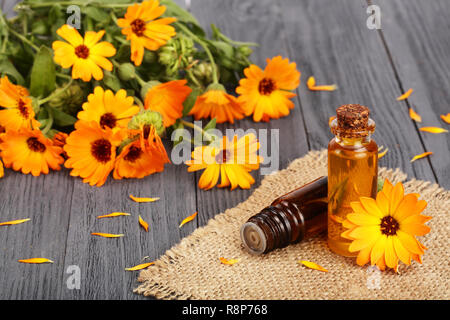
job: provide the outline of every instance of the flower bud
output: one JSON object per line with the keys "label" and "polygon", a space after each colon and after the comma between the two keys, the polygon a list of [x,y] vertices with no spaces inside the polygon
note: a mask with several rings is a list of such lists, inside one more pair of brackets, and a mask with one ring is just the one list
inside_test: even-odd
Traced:
{"label": "flower bud", "polygon": [[253,51],[250,47],[246,46],[241,46],[239,47],[238,48],[238,52],[244,56],[246,57],[250,56]]}
{"label": "flower bud", "polygon": [[128,124],[128,128],[134,130],[139,130],[146,125],[151,125],[155,127],[156,131],[159,136],[164,132],[163,119],[162,115],[158,112],[149,110],[144,110],[139,113],[132,118]]}
{"label": "flower bud", "polygon": [[149,64],[157,62],[158,58],[158,56],[156,52],[148,50],[145,50],[144,53],[143,62]]}
{"label": "flower bud", "polygon": [[[82,105],[85,100],[86,96],[82,88],[77,84],[73,84],[53,100],[49,101],[50,106],[63,111],[68,114],[75,116],[81,108]],[[62,88],[57,88],[56,92],[64,90]]]}
{"label": "flower bud", "polygon": [[120,65],[118,69],[118,75],[120,79],[124,81],[128,81],[134,79],[136,74],[135,73],[135,67],[130,63],[124,63]]}
{"label": "flower bud", "polygon": [[192,71],[195,77],[200,80],[206,83],[211,83],[212,81],[212,75],[213,69],[211,63],[204,61],[195,65],[192,69]]}

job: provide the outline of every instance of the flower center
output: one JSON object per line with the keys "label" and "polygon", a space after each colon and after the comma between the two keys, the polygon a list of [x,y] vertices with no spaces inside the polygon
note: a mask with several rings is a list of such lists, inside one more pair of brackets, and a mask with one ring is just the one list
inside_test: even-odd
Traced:
{"label": "flower center", "polygon": [[268,78],[263,78],[259,83],[258,89],[261,94],[264,95],[270,95],[276,88],[275,82],[272,79]]}
{"label": "flower center", "polygon": [[111,113],[106,113],[100,117],[100,126],[103,128],[108,127],[112,129],[113,128],[116,126],[116,121],[117,123],[116,117]]}
{"label": "flower center", "polygon": [[31,137],[27,139],[27,144],[30,150],[41,153],[45,152],[46,148],[46,146],[42,143],[35,137]]}
{"label": "flower center", "polygon": [[231,155],[230,151],[224,149],[215,156],[215,160],[217,164],[222,164],[227,162],[227,161]]}
{"label": "flower center", "polygon": [[106,163],[107,162],[111,160],[111,149],[112,145],[111,144],[108,140],[104,139],[99,139],[92,142],[91,147],[91,152],[94,157],[100,162]]}
{"label": "flower center", "polygon": [[132,23],[131,21],[131,26],[133,33],[134,33],[138,36],[142,36],[144,32],[146,29],[146,25],[144,21],[140,19],[135,19]]}
{"label": "flower center", "polygon": [[131,162],[135,162],[138,158],[139,159],[142,153],[142,149],[136,146],[131,146],[127,154],[124,158],[124,160]]}
{"label": "flower center", "polygon": [[89,48],[84,45],[80,45],[75,48],[75,53],[78,57],[83,59],[87,59],[89,55]]}
{"label": "flower center", "polygon": [[0,127],[0,134],[7,132],[6,131],[5,126],[4,128],[1,124]]}
{"label": "flower center", "polygon": [[21,99],[19,99],[18,104],[18,109],[21,115],[26,119],[28,119],[29,115],[29,111],[27,107],[26,106],[25,102]]}
{"label": "flower center", "polygon": [[387,216],[383,218],[382,218],[381,222],[380,227],[382,233],[389,236],[396,235],[396,233],[399,228],[399,223],[391,216]]}

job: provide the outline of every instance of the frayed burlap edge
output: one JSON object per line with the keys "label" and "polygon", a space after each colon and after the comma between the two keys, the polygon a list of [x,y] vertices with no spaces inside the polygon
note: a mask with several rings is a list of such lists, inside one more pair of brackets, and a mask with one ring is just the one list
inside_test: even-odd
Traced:
{"label": "frayed burlap edge", "polygon": [[[449,299],[449,282],[447,274],[449,270],[449,232],[448,209],[450,205],[450,192],[440,188],[437,184],[413,179],[405,182],[406,175],[398,169],[379,168],[379,177],[387,178],[394,183],[403,181],[406,192],[420,192],[422,199],[429,201],[425,214],[434,217],[428,224],[432,230],[430,234],[420,239],[429,249],[425,254],[423,265],[414,263],[410,266],[401,265],[399,274],[389,271],[382,273],[372,267],[361,268],[355,264],[354,259],[341,257],[333,254],[327,249],[325,237],[321,236],[273,252],[263,256],[252,256],[243,250],[239,237],[239,228],[248,218],[270,204],[273,199],[322,175],[327,175],[327,150],[309,152],[306,156],[295,160],[285,169],[264,177],[261,184],[247,200],[209,220],[206,226],[199,228],[165,253],[153,266],[141,272],[138,281],[143,283],[133,292],[162,299]],[[297,260],[309,260],[321,264],[331,271],[327,274],[299,266]],[[219,263],[218,257],[239,258],[239,262],[231,267]]]}

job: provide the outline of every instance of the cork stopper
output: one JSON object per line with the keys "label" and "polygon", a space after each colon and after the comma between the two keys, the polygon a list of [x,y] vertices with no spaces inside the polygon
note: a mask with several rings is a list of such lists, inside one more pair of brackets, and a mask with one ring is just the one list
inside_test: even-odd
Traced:
{"label": "cork stopper", "polygon": [[366,107],[358,104],[348,104],[340,106],[336,110],[336,116],[337,114],[336,124],[333,131],[344,137],[352,138],[353,137],[363,137],[368,135],[370,131],[373,131],[374,127],[374,122],[369,118],[370,114],[370,110]]}

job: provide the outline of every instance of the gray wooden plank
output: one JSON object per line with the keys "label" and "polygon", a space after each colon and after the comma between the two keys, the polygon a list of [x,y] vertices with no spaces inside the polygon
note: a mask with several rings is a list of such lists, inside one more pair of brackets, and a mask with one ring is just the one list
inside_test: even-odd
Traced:
{"label": "gray wooden plank", "polygon": [[[74,180],[69,178],[66,170],[36,177],[20,174],[6,168],[5,177],[0,180],[0,194],[2,195],[0,203],[0,222],[28,218],[32,220],[19,225],[0,227],[0,299],[57,299],[61,297],[64,269],[65,245],[69,224],[70,207]],[[18,263],[19,259],[37,258],[37,256],[54,260],[54,264],[37,265]]]}
{"label": "gray wooden plank", "polygon": [[[181,229],[177,228],[181,220],[196,211],[194,180],[194,175],[188,174],[184,166],[167,165],[164,171],[139,180],[134,179],[117,181],[111,179],[101,188],[91,187],[76,179],[74,186],[74,199],[70,211],[71,215],[65,264],[66,268],[70,265],[78,265],[82,273],[80,290],[63,290],[63,298],[70,299],[138,299],[143,298],[131,292],[136,285],[137,272],[128,272],[123,269],[144,262],[143,258],[149,256],[146,262],[155,260],[173,245],[196,228],[194,224],[188,224]],[[137,196],[161,197],[159,201],[151,203],[136,203],[129,199],[130,194]],[[92,236],[91,232],[124,233],[124,238],[110,239]],[[98,215],[111,213],[115,211],[129,212],[133,215],[107,219],[95,219]],[[150,228],[148,234],[138,225],[138,214],[149,223]]]}
{"label": "gray wooden plank", "polygon": [[343,104],[358,103],[368,106],[377,125],[374,137],[378,144],[388,147],[389,151],[384,158],[380,160],[380,165],[394,168],[399,167],[410,176],[435,181],[431,166],[426,160],[410,164],[411,154],[417,154],[424,151],[420,144],[420,137],[408,114],[395,100],[399,95],[398,84],[383,45],[377,32],[367,28],[366,2],[349,0],[335,1],[330,0],[310,1],[284,0],[279,1],[288,38],[292,57],[298,62],[305,80],[313,74],[319,84],[336,83],[340,89],[333,92],[311,92],[303,85],[300,89],[300,97],[309,140],[312,149],[324,148],[332,137],[328,127],[328,118],[335,114],[335,108]]}
{"label": "gray wooden plank", "polygon": [[[217,0],[194,0],[191,6],[191,12],[196,16],[203,27],[209,29],[210,24],[213,23],[232,39],[240,41],[256,42],[261,45],[255,48],[251,58],[253,62],[263,68],[266,64],[266,58],[271,58],[277,55],[289,57],[283,33],[280,12],[278,5],[272,1],[268,0],[223,1]],[[226,124],[218,126],[223,132],[227,128],[255,129],[257,133],[261,129],[267,129],[269,136],[271,128],[279,130],[280,143],[271,145],[269,154],[274,153],[279,155],[279,169],[285,168],[289,162],[306,153],[308,148],[303,122],[298,99],[294,98],[295,107],[288,116],[277,120],[272,120],[268,123],[264,122],[256,123],[250,117],[242,120],[236,121],[234,125]],[[207,191],[199,189],[197,204],[199,212],[198,224],[203,225],[212,217],[228,208],[233,207],[248,198],[263,178],[258,170],[251,172],[256,181],[250,190],[243,190],[239,189],[231,191],[229,189],[215,188]],[[197,173],[197,181],[201,175]]]}
{"label": "gray wooden plank", "polygon": [[[380,0],[372,3],[379,6],[381,11],[381,36],[385,38],[386,45],[399,79],[400,84],[398,92],[411,88],[415,90],[408,99],[399,105],[404,113],[411,107],[422,116],[422,123],[416,125],[417,127],[430,126],[436,126],[449,129],[449,125],[440,119],[440,115],[449,113],[450,88],[450,62],[448,58],[448,53],[450,49],[450,39],[448,35],[450,28],[450,23],[448,19],[450,12],[449,2],[444,0],[432,1],[424,5],[423,1],[388,1]],[[427,151],[433,151],[433,155],[421,161],[430,162],[440,185],[448,189],[450,184],[450,141],[448,134],[441,134],[437,135],[420,131],[420,141],[414,140],[408,141],[413,147],[408,157],[421,153],[420,145],[422,141]]]}

